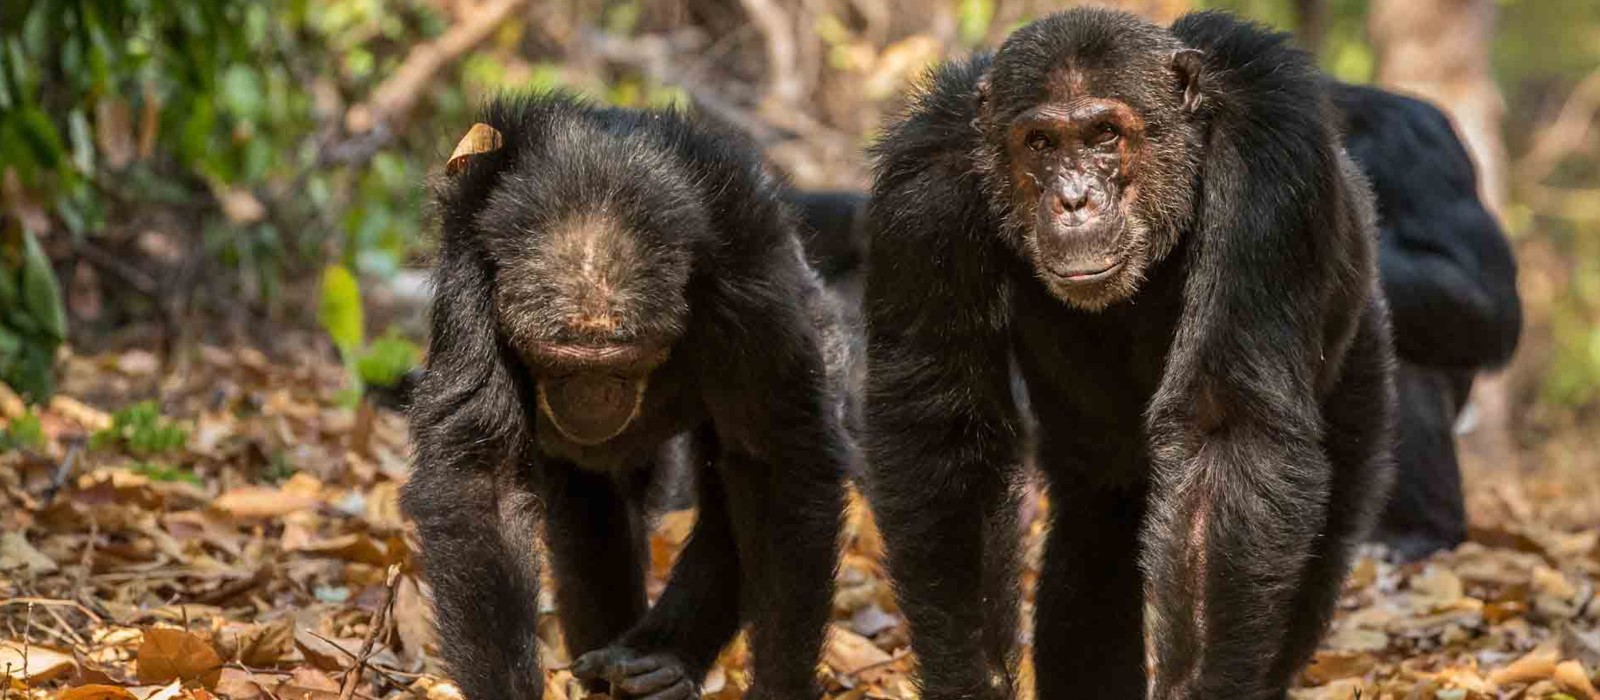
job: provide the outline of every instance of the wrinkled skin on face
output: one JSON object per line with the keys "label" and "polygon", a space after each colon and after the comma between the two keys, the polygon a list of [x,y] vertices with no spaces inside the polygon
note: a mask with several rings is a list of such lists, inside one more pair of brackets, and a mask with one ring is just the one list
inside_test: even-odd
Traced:
{"label": "wrinkled skin on face", "polygon": [[[985,132],[985,151],[978,160],[1003,209],[1004,226],[1033,264],[1037,276],[1058,299],[1093,312],[1134,295],[1149,269],[1172,249],[1191,212],[1194,169],[1191,146],[1199,131],[1192,117],[1198,109],[1199,53],[1182,49],[1158,54],[1169,58],[1154,66],[1133,61],[1111,71],[1075,64],[1069,57],[1040,77],[1009,70],[1002,57],[979,86],[979,128]],[[1120,85],[1170,85],[1164,94],[1119,94]]]}

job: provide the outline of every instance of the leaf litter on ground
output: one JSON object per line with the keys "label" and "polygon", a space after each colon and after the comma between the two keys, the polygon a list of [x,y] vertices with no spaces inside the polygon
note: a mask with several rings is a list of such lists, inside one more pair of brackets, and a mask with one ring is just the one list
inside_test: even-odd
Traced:
{"label": "leaf litter on ground", "polygon": [[[413,563],[415,540],[399,513],[396,490],[405,478],[409,453],[403,417],[371,406],[348,407],[347,371],[324,353],[274,361],[254,350],[205,347],[181,376],[162,376],[150,353],[68,358],[60,394],[46,406],[29,408],[0,386],[0,427],[43,436],[0,454],[0,691],[5,697],[80,700],[243,699],[460,698],[460,690],[440,672],[425,583]],[[1422,562],[1398,566],[1367,550],[1352,571],[1327,638],[1293,693],[1296,700],[1443,700],[1600,699],[1594,676],[1600,668],[1600,490],[1570,468],[1469,475],[1473,541]],[[859,496],[853,496],[845,528],[833,619],[818,671],[830,699],[914,699],[908,632],[885,576],[882,542]],[[540,607],[548,700],[583,700],[585,690],[572,678],[548,586]],[[649,590],[656,595],[695,522],[692,509],[656,515]],[[707,698],[734,700],[750,687],[749,653],[741,638],[723,652],[701,688]],[[1025,585],[1035,585],[1050,504],[1040,496],[1025,528]],[[1026,652],[1018,670],[1020,698],[1030,700],[1034,660]]]}

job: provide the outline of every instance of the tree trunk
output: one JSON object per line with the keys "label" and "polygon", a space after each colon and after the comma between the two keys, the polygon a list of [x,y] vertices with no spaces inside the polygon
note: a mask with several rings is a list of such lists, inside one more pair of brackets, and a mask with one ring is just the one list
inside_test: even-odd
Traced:
{"label": "tree trunk", "polygon": [[1328,31],[1330,20],[1328,4],[1326,0],[1295,0],[1294,7],[1297,26],[1296,33],[1305,49],[1314,54],[1320,54]]}
{"label": "tree trunk", "polygon": [[[1384,86],[1426,98],[1450,114],[1476,163],[1481,196],[1496,215],[1503,213],[1506,200],[1507,158],[1501,130],[1503,100],[1491,73],[1490,54],[1495,28],[1495,0],[1372,0],[1368,26],[1378,64],[1377,81]],[[1473,429],[1462,439],[1464,463],[1501,469],[1516,466],[1516,452],[1512,437],[1507,380],[1502,374],[1481,377],[1473,393]]]}

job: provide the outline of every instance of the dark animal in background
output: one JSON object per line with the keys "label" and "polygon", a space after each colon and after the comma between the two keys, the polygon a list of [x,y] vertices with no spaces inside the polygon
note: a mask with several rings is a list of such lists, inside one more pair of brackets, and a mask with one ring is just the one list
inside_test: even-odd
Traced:
{"label": "dark animal in background", "polygon": [[[876,147],[866,307],[868,342],[866,429],[870,500],[883,534],[928,699],[1007,697],[1016,659],[1016,489],[1020,418],[1009,382],[1013,366],[1023,377],[1038,424],[1037,457],[1051,496],[1052,519],[1037,593],[1034,647],[1039,698],[1086,698],[1162,698],[1279,698],[1315,647],[1333,610],[1351,549],[1376,513],[1389,472],[1393,386],[1387,313],[1378,286],[1370,192],[1340,147],[1323,77],[1284,37],[1214,12],[1190,15],[1166,30],[1124,13],[1085,9],[1050,16],[1017,30],[994,55],[938,67]],[[1145,676],[1145,598],[1151,605],[1156,675]]]}
{"label": "dark animal in background", "polygon": [[1470,391],[1475,371],[1506,364],[1517,345],[1521,324],[1515,260],[1499,225],[1480,200],[1473,163],[1446,115],[1426,102],[1372,88],[1342,85],[1334,87],[1333,98],[1343,117],[1347,150],[1372,182],[1381,236],[1379,258],[1382,283],[1392,311],[1394,343],[1400,361],[1397,376],[1399,402],[1398,477],[1388,506],[1379,521],[1377,537],[1410,560],[1458,544],[1466,539],[1466,518],[1452,429]]}
{"label": "dark animal in background", "polygon": [[[1396,482],[1374,535],[1404,559],[1416,559],[1466,540],[1467,526],[1453,431],[1477,372],[1505,364],[1517,345],[1521,317],[1513,252],[1499,225],[1478,196],[1473,163],[1446,115],[1427,102],[1374,88],[1335,83],[1331,90],[1343,122],[1345,147],[1373,185],[1380,231],[1379,264],[1382,285],[1391,308],[1397,356],[1398,432]],[[865,246],[865,193],[824,192],[792,199],[806,227],[816,233],[804,238],[809,254],[832,286],[844,290],[859,289],[866,261],[857,251]]]}
{"label": "dark animal in background", "polygon": [[[750,623],[756,697],[818,698],[815,668],[829,614],[847,449],[836,378],[827,373],[830,313],[815,274],[807,265],[776,184],[743,139],[672,113],[599,109],[562,96],[499,100],[486,108],[471,147],[437,188],[443,226],[428,364],[409,411],[417,459],[401,503],[418,525],[426,574],[433,587],[442,655],[469,700],[542,697],[543,681],[536,645],[538,585],[535,543],[541,520],[562,625],[577,677],[631,697],[688,700],[717,654],[744,623]],[[656,606],[646,609],[647,547],[639,505],[644,487],[670,439],[688,433],[700,508],[694,530]]]}

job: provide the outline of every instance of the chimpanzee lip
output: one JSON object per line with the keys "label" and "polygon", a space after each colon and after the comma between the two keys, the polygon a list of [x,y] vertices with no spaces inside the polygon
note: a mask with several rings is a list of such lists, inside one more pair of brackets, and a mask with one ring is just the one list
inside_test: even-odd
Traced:
{"label": "chimpanzee lip", "polygon": [[1099,283],[1116,274],[1124,266],[1124,261],[1119,259],[1106,266],[1096,269],[1072,269],[1063,274],[1053,269],[1047,269],[1048,274],[1057,282],[1068,285],[1082,285]]}
{"label": "chimpanzee lip", "polygon": [[661,343],[643,341],[626,344],[602,344],[592,345],[582,344],[548,343],[536,345],[532,350],[533,361],[553,369],[576,369],[602,367],[623,369],[633,365],[649,363],[657,364],[664,359],[667,347]]}

